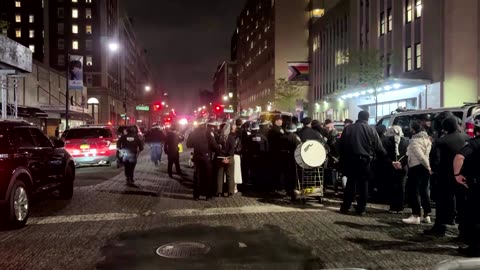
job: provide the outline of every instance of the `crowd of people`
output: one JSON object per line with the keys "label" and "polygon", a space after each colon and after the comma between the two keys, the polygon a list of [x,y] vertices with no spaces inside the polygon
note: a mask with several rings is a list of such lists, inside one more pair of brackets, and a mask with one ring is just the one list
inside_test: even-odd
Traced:
{"label": "crowd of people", "polygon": [[[445,235],[448,224],[459,224],[459,238],[464,240],[468,248],[459,250],[467,256],[480,256],[480,200],[478,184],[480,173],[474,166],[480,161],[480,115],[471,117],[477,138],[471,140],[461,129],[461,121],[450,112],[439,113],[440,128],[432,129],[431,119],[412,121],[407,129],[396,125],[389,128],[382,126],[374,127],[368,124],[369,112],[363,111],[358,114],[358,121],[345,120],[341,137],[330,119],[322,123],[307,117],[299,123],[294,119],[286,124],[278,114],[270,121],[263,120],[245,123],[241,120],[218,122],[212,119],[205,123],[200,123],[187,137],[186,146],[193,149],[192,160],[195,167],[193,197],[197,200],[203,195],[207,200],[216,196],[230,197],[236,192],[238,183],[266,192],[281,192],[295,200],[298,178],[294,152],[300,144],[309,140],[319,141],[328,153],[326,162],[323,166],[326,179],[336,186],[338,179],[346,179],[340,212],[347,214],[356,198],[355,214],[365,215],[371,184],[382,191],[388,199],[391,213],[403,214],[406,200],[411,209],[411,215],[400,220],[404,223],[413,225],[432,222],[431,191],[435,191],[436,217],[434,225],[423,232],[427,235],[441,237]],[[159,127],[152,128],[146,135],[146,142],[150,144],[152,161],[157,165],[161,159],[162,148],[168,156],[168,173],[172,178],[172,168],[175,163],[177,174],[183,174],[179,165],[179,145],[184,139],[174,124],[165,134]],[[118,142],[118,149],[126,149],[136,157],[143,147],[138,141],[135,134],[127,132]],[[135,161],[124,158],[127,182],[133,185],[133,172]],[[406,131],[410,136],[405,136]]]}

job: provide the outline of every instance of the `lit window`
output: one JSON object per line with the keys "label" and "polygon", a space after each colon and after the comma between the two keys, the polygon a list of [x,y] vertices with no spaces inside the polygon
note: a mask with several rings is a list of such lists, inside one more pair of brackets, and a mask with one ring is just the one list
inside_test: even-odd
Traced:
{"label": "lit window", "polygon": [[90,50],[88,51],[92,50],[92,40],[87,39],[85,42],[85,46],[86,50]]}
{"label": "lit window", "polygon": [[21,29],[16,29],[15,31],[15,35],[17,38],[21,38]]}
{"label": "lit window", "polygon": [[72,9],[72,18],[78,18],[78,9]]}
{"label": "lit window", "polygon": [[16,14],[15,17],[15,22],[20,23],[21,21],[21,15],[20,14]]}
{"label": "lit window", "polygon": [[422,13],[422,1],[420,0],[415,0],[415,17],[417,18],[421,17]]}
{"label": "lit window", "polygon": [[406,21],[407,23],[412,21],[412,7],[410,1],[411,0],[406,0]]}
{"label": "lit window", "polygon": [[34,38],[34,30],[29,30],[29,38]]}
{"label": "lit window", "polygon": [[64,66],[65,64],[65,56],[63,55],[58,55],[57,58],[57,64],[60,66]]}
{"label": "lit window", "polygon": [[258,39],[261,40],[262,36],[260,32],[258,35]]}
{"label": "lit window", "polygon": [[412,69],[412,50],[411,46],[408,46],[406,49],[406,69],[407,71],[411,71]]}
{"label": "lit window", "polygon": [[252,40],[251,44],[250,49],[253,49],[254,45],[254,42]]}
{"label": "lit window", "polygon": [[72,3],[77,3],[79,1],[77,0],[72,0]]}
{"label": "lit window", "polygon": [[380,35],[384,35],[385,33],[385,15],[383,11],[380,15]]}
{"label": "lit window", "polygon": [[75,40],[73,41],[72,42],[72,49],[74,50],[78,50],[78,42],[79,41]]}
{"label": "lit window", "polygon": [[393,30],[393,24],[392,9],[390,9],[392,8],[388,9],[387,14],[387,31],[390,32]]}
{"label": "lit window", "polygon": [[35,46],[33,45],[29,45],[29,49],[33,52],[31,53],[35,52]]}
{"label": "lit window", "polygon": [[21,2],[19,1],[15,1],[15,7],[21,7]]}
{"label": "lit window", "polygon": [[90,25],[86,25],[86,33],[88,34],[92,34],[92,26]]}
{"label": "lit window", "polygon": [[422,48],[421,43],[417,43],[415,47],[415,67],[416,69],[420,69],[422,66]]}
{"label": "lit window", "polygon": [[72,25],[72,33],[74,34],[78,34],[78,25],[74,25],[76,24]]}
{"label": "lit window", "polygon": [[264,48],[267,49],[268,47],[268,42],[266,39],[264,42]]}
{"label": "lit window", "polygon": [[91,1],[93,0],[87,0],[84,2],[89,3],[93,2]]}
{"label": "lit window", "polygon": [[64,39],[58,39],[57,42],[57,47],[59,50],[63,50],[64,48]]}
{"label": "lit window", "polygon": [[246,40],[248,43],[249,39],[249,35],[247,35]]}
{"label": "lit window", "polygon": [[323,16],[325,12],[325,10],[323,9],[316,8],[318,9],[313,9],[312,12],[312,17],[317,18],[319,18]]}
{"label": "lit window", "polygon": [[246,15],[248,16],[249,15],[249,11],[248,9]]}
{"label": "lit window", "polygon": [[256,21],[256,27],[254,28],[258,29],[259,25],[259,23],[260,22]]}
{"label": "lit window", "polygon": [[86,66],[92,66],[93,65],[92,56],[86,56]]}
{"label": "lit window", "polygon": [[91,19],[92,17],[92,12],[90,8],[86,8],[85,11],[85,16],[87,19]]}
{"label": "lit window", "polygon": [[33,23],[34,21],[34,15],[29,15],[29,23]]}

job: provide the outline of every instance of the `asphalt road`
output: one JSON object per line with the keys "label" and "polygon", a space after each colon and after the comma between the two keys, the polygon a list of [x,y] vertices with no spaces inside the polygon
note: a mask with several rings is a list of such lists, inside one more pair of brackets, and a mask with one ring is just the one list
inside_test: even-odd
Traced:
{"label": "asphalt road", "polygon": [[170,179],[165,172],[166,164],[156,167],[148,161],[148,153],[143,153],[136,174],[137,188],[125,187],[123,174],[119,170],[108,168],[83,168],[78,171],[74,197],[71,201],[60,200],[51,195],[33,206],[28,224],[24,229],[13,231],[0,231],[0,269],[206,269],[328,269],[354,267],[366,269],[430,269],[440,261],[458,258],[455,251],[456,244],[452,241],[453,235],[442,239],[429,238],[420,235],[427,225],[411,226],[402,224],[400,220],[403,216],[389,214],[382,206],[371,205],[365,217],[338,214],[338,201],[326,199],[323,206],[312,201],[306,204],[292,204],[285,198],[251,193],[237,194],[231,198],[219,198],[209,201],[193,201],[191,190],[191,169],[182,167],[189,177]]}

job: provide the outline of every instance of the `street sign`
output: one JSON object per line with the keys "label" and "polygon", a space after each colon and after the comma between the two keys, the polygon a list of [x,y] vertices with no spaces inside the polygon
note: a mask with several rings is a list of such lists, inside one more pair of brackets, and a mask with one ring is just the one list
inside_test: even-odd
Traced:
{"label": "street sign", "polygon": [[232,109],[224,109],[224,113],[232,113],[235,111]]}
{"label": "street sign", "polygon": [[136,105],[136,110],[139,111],[148,111],[150,110],[149,106],[141,105],[137,106]]}

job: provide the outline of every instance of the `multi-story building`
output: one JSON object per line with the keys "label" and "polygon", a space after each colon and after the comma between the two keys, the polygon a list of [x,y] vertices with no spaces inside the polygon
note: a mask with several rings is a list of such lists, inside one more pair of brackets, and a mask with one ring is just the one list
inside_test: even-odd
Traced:
{"label": "multi-story building", "polygon": [[[310,49],[312,73],[310,92],[311,108],[315,118],[340,120],[348,117],[355,118],[359,110],[369,110],[372,117],[370,123],[375,123],[375,114],[379,117],[390,113],[400,107],[411,109],[420,109],[459,106],[466,102],[477,102],[479,94],[480,53],[478,39],[480,35],[480,29],[470,21],[480,19],[480,6],[478,1],[432,0],[405,0],[401,1],[389,0],[342,0],[335,6],[329,9],[311,24]],[[350,87],[348,83],[349,74],[346,69],[348,59],[342,56],[349,52],[360,51],[365,49],[377,52],[384,68],[384,83],[378,90],[376,101],[372,89],[361,87]]]}
{"label": "multi-story building", "polygon": [[275,81],[281,78],[289,79],[289,68],[291,63],[305,63],[308,59],[308,27],[309,13],[307,9],[309,0],[248,0],[237,20],[236,38],[237,42],[236,50],[237,62],[237,84],[240,110],[245,113],[266,109],[268,104],[275,100]]}
{"label": "multi-story building", "polygon": [[214,98],[214,102],[218,104],[223,104],[226,111],[232,113],[237,111],[238,106],[237,101],[236,74],[236,64],[233,62],[225,61],[220,65],[218,66],[213,79],[212,86]]}

